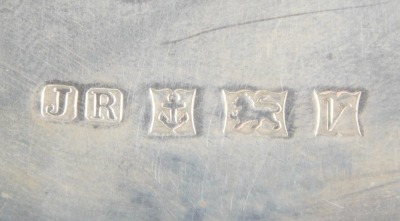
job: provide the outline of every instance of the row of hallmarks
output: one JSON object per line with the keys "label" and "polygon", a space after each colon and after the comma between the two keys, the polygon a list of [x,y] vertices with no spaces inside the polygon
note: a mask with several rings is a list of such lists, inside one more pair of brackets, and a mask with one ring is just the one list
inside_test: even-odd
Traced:
{"label": "row of hallmarks", "polygon": [[[78,103],[79,91],[74,86],[62,85],[48,85],[43,88],[41,96],[41,115],[45,120],[61,122],[71,122],[77,118],[78,112]],[[123,94],[119,89],[101,88],[91,88],[86,92],[85,107],[85,118],[90,122],[97,124],[112,124],[121,123],[123,116]]]}
{"label": "row of hallmarks", "polygon": [[[265,90],[244,90],[234,91],[222,90],[222,95],[224,102],[225,118],[223,132],[228,133],[254,134],[278,137],[287,137],[288,133],[285,120],[285,107],[288,95],[288,91],[276,92]],[[149,88],[152,107],[152,116],[149,133],[155,135],[171,135],[188,136],[197,134],[194,117],[196,94],[196,89],[159,89]],[[335,91],[326,91],[320,92],[314,91],[314,98],[317,109],[317,127],[315,135],[338,136],[361,136],[358,115],[361,92]],[[85,119],[94,124],[111,125],[120,123],[123,119],[124,103],[124,95],[120,90],[111,88],[90,88],[85,94]],[[74,86],[62,85],[47,85],[42,89],[41,100],[41,114],[42,118],[49,121],[68,122],[74,121],[77,117],[79,91]]]}

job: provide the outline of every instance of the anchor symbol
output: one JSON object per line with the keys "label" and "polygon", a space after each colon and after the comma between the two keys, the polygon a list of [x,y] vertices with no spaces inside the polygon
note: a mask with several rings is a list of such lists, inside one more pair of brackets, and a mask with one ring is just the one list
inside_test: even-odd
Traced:
{"label": "anchor symbol", "polygon": [[172,92],[172,93],[168,95],[167,100],[169,100],[165,103],[162,103],[161,107],[169,109],[169,118],[163,111],[158,115],[158,120],[163,123],[166,127],[170,128],[175,133],[177,128],[181,127],[181,126],[189,121],[189,116],[187,112],[186,112],[178,118],[178,110],[182,109],[186,107],[186,103],[182,102],[181,101],[181,97],[178,93],[174,92]]}

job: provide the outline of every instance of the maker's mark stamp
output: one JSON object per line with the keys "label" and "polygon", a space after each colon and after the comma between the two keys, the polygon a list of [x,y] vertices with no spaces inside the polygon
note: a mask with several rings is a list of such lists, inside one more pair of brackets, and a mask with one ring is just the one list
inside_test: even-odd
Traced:
{"label": "maker's mark stamp", "polygon": [[287,97],[287,91],[280,92],[280,93],[263,90],[254,91],[246,90],[235,91],[233,92],[224,90],[222,91],[225,103],[225,122],[223,132],[226,133],[236,132],[246,134],[252,134],[254,133],[262,135],[267,135],[281,137],[287,137],[288,134],[285,122],[285,105]]}
{"label": "maker's mark stamp", "polygon": [[45,120],[63,122],[70,122],[74,120],[77,116],[77,111],[78,91],[75,87],[71,86],[63,85],[47,85],[42,89],[41,100],[41,115]]}
{"label": "maker's mark stamp", "polygon": [[152,119],[150,127],[150,134],[161,135],[196,135],[196,131],[193,117],[194,105],[196,93],[195,89],[191,90],[177,89],[174,90],[170,89],[161,89],[159,90],[150,88],[149,92],[152,100]]}
{"label": "maker's mark stamp", "polygon": [[101,124],[116,124],[121,122],[123,117],[123,107],[124,109],[123,100],[123,95],[121,91],[117,89],[105,88],[90,88],[86,93],[85,111],[85,115],[86,119],[90,122]]}
{"label": "maker's mark stamp", "polygon": [[338,91],[340,92],[328,91],[320,92],[314,91],[314,97],[316,101],[317,111],[317,127],[315,135],[336,136],[362,136],[359,124],[358,114],[359,110],[359,103],[361,95],[361,92],[356,92]]}

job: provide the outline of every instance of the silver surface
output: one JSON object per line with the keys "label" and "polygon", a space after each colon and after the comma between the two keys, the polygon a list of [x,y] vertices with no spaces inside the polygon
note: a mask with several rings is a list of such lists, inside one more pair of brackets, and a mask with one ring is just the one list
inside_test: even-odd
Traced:
{"label": "silver surface", "polygon": [[[358,0],[247,0],[89,0],[85,1],[71,0],[0,0],[0,220],[144,220],[234,220],[400,220],[400,214],[400,132],[400,95],[400,1]],[[248,90],[288,91],[285,111],[288,137],[279,137],[237,133],[224,134],[224,103],[221,90],[233,91]],[[196,90],[193,118],[196,129],[194,136],[153,136],[149,134],[152,118],[150,88]],[[361,136],[316,136],[317,112],[313,91],[339,91],[362,92],[358,111]],[[84,94],[91,88],[112,88],[120,90],[124,96],[124,114],[121,122],[110,126],[96,125],[85,120]],[[71,122],[54,122],[42,119],[40,105],[41,93],[44,87],[51,84],[73,85],[79,92],[77,119]]]}

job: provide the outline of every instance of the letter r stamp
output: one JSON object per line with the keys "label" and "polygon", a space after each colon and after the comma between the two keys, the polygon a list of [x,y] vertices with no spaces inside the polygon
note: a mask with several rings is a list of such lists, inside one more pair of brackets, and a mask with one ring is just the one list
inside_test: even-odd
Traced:
{"label": "letter r stamp", "polygon": [[88,121],[93,123],[102,124],[116,124],[121,122],[123,117],[123,111],[124,107],[123,100],[123,95],[121,91],[117,89],[103,88],[91,88],[86,92],[85,111],[85,116]]}

